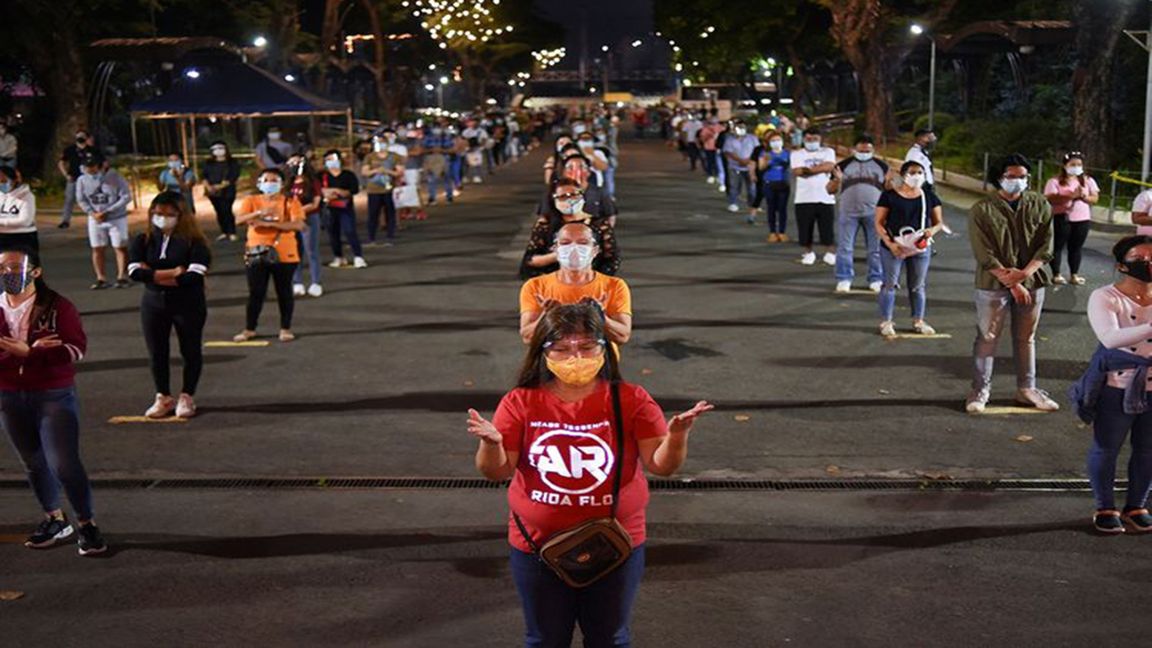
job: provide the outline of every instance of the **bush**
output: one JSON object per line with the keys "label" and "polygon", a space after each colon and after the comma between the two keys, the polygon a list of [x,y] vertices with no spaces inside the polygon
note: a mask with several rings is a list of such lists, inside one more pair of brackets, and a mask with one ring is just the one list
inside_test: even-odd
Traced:
{"label": "bush", "polygon": [[982,169],[985,152],[989,153],[991,162],[994,166],[1001,158],[1010,153],[1021,153],[1034,163],[1039,159],[1054,160],[1059,155],[1052,143],[1060,139],[1053,137],[1050,121],[1037,118],[1020,118],[1016,119],[975,120],[956,122],[940,136],[938,148],[940,154],[956,161],[958,166],[968,169]]}
{"label": "bush", "polygon": [[[942,138],[945,133],[960,121],[957,117],[949,113],[937,112],[934,116],[934,130],[938,137]],[[924,114],[915,119],[912,130],[914,132],[928,127],[928,115]]]}

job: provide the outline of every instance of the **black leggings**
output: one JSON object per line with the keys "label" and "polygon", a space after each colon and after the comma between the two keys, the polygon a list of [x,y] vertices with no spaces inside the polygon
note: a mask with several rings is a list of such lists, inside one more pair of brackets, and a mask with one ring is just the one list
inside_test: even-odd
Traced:
{"label": "black leggings", "polygon": [[280,314],[280,328],[284,330],[290,329],[294,310],[293,277],[298,263],[278,263],[270,265],[260,264],[252,265],[247,268],[249,291],[246,316],[246,330],[255,331],[266,298],[269,279],[274,283]]}
{"label": "black leggings", "polygon": [[149,289],[145,291],[141,305],[141,317],[145,341],[150,357],[150,365],[156,392],[165,395],[171,395],[170,376],[170,332],[175,328],[181,355],[183,359],[183,382],[182,393],[195,394],[203,367],[202,339],[208,309],[202,292],[163,292]]}
{"label": "black leggings", "polygon": [[1054,242],[1053,257],[1050,263],[1053,273],[1060,274],[1061,268],[1061,258],[1065,248],[1067,249],[1068,263],[1072,274],[1079,274],[1082,258],[1082,249],[1089,234],[1091,221],[1069,222],[1066,214],[1053,215],[1054,233]]}
{"label": "black leggings", "polygon": [[217,222],[222,234],[232,235],[236,235],[236,228],[235,217],[233,213],[233,203],[235,199],[235,194],[230,195],[226,194],[217,196],[209,196],[209,199],[216,213]]}

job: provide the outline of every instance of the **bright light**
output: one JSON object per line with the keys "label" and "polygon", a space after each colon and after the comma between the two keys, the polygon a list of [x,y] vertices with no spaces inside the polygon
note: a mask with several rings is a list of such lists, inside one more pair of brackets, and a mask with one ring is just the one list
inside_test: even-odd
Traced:
{"label": "bright light", "polygon": [[443,76],[439,78],[439,80],[440,84],[444,85],[448,84],[450,80],[447,76]]}
{"label": "bright light", "polygon": [[185,76],[190,79],[198,79],[202,74],[195,68],[188,68],[184,73]]}
{"label": "bright light", "polygon": [[768,98],[764,98],[759,101],[763,105],[770,105],[772,102],[772,100]]}
{"label": "bright light", "polygon": [[609,47],[608,45],[604,45],[601,47],[601,51],[604,52],[608,52],[610,48]]}
{"label": "bright light", "polygon": [[912,24],[910,27],[910,32],[914,35],[918,36],[923,34],[925,30],[921,25],[917,24]]}
{"label": "bright light", "polygon": [[594,94],[597,92],[597,88],[595,87],[591,87],[589,90],[590,94]]}
{"label": "bright light", "polygon": [[421,25],[434,40],[438,41],[441,49],[447,49],[450,45],[454,47],[470,47],[478,43],[486,43],[514,31],[513,25],[501,25],[494,9],[500,4],[499,0],[408,0],[409,6],[415,9],[412,16],[421,19]]}
{"label": "bright light", "polygon": [[770,66],[774,66],[778,63],[777,62],[773,57],[769,57],[766,62]]}
{"label": "bright light", "polygon": [[431,84],[425,84],[424,88],[428,91],[433,91],[435,88],[435,86]]}
{"label": "bright light", "polygon": [[793,103],[793,99],[789,98],[781,98],[780,100],[779,98],[779,103],[784,104],[791,104]]}
{"label": "bright light", "polygon": [[566,54],[566,49],[562,47],[554,50],[539,50],[530,53],[543,70],[557,64],[563,59]]}
{"label": "bright light", "polygon": [[493,98],[489,98],[485,101],[487,105],[497,105],[497,100]]}
{"label": "bright light", "polygon": [[633,48],[637,48],[638,47],[642,44],[642,40],[636,40],[631,43],[631,44]]}
{"label": "bright light", "polygon": [[675,71],[679,72],[683,70],[683,66],[681,63],[677,63],[674,67]]}
{"label": "bright light", "polygon": [[692,83],[691,79],[684,79],[682,83],[684,87],[691,87]]}
{"label": "bright light", "polygon": [[268,43],[267,39],[262,35],[255,38],[252,43],[254,47],[261,48],[265,47]]}
{"label": "bright light", "polygon": [[436,65],[434,64],[430,64],[427,69],[431,71],[436,69]]}
{"label": "bright light", "polygon": [[290,83],[291,83],[296,81],[296,77],[294,75],[290,74],[285,74],[284,76],[284,80]]}

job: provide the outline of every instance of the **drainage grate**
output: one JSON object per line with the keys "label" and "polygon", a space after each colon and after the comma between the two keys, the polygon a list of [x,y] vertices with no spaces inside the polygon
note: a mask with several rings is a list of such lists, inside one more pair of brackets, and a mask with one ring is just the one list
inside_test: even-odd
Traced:
{"label": "drainage grate", "polygon": [[[653,479],[648,482],[653,491],[960,491],[968,492],[1026,491],[1091,491],[1090,483],[1084,479],[810,479],[752,480],[723,479]],[[204,489],[209,490],[374,490],[400,489],[407,490],[490,490],[506,488],[507,484],[478,478],[395,477],[364,478],[242,478],[94,479],[94,488],[112,490],[157,489],[174,490]],[[0,480],[0,489],[25,489],[28,483],[22,480]],[[1128,485],[1122,480],[1116,483],[1117,490],[1124,490]]]}

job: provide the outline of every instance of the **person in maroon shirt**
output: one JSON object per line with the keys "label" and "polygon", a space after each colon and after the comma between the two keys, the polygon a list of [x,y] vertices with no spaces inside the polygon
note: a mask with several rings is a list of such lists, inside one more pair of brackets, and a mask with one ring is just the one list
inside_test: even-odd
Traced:
{"label": "person in maroon shirt", "polygon": [[[664,477],[677,471],[686,459],[688,435],[696,418],[713,407],[703,401],[666,422],[661,409],[642,387],[622,382],[615,352],[608,353],[604,317],[595,302],[553,307],[544,313],[535,331],[515,389],[504,396],[491,423],[470,409],[469,432],[480,440],[475,465],[486,478],[497,481],[509,479],[511,569],[524,608],[527,646],[569,646],[576,622],[580,624],[586,648],[630,645],[629,615],[644,570],[645,514],[649,491],[643,469]],[[626,562],[600,580],[580,590],[566,584],[533,554],[533,549],[558,532],[614,512],[635,547]],[[619,386],[621,419],[627,429],[616,430],[611,386]],[[613,507],[613,473],[621,471],[619,502]],[[616,457],[617,434],[624,434],[622,457]]]}
{"label": "person in maroon shirt", "polygon": [[48,548],[72,535],[74,531],[60,507],[58,484],[62,484],[79,523],[79,554],[84,555],[103,553],[107,546],[94,522],[91,486],[79,454],[79,427],[74,364],[84,356],[87,342],[78,312],[72,303],[49,288],[44,281],[38,255],[28,248],[5,248],[0,251],[0,285],[3,289],[0,304],[3,316],[0,320],[0,423],[18,454],[45,517],[25,543],[29,548]]}

